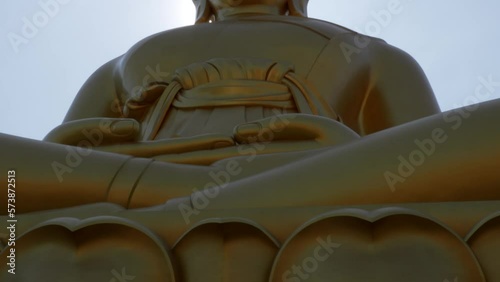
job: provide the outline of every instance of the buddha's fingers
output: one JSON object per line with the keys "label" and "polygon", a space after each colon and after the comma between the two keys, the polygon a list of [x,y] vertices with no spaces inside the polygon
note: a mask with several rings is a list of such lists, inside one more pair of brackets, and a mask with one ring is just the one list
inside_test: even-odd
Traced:
{"label": "buddha's fingers", "polygon": [[130,155],[137,157],[153,157],[158,155],[171,154],[180,154],[190,152],[196,153],[200,151],[210,150],[234,146],[234,142],[231,137],[221,134],[206,134],[197,136],[182,138],[176,138],[151,141],[146,141],[131,143],[118,144],[98,147],[95,148],[96,150],[115,153]]}
{"label": "buddha's fingers", "polygon": [[314,140],[326,146],[342,144],[359,138],[359,135],[346,126],[337,121],[323,117],[304,114],[286,114],[284,115],[271,117],[259,120],[251,123],[243,124],[236,126],[234,130],[234,138],[238,143],[245,144],[280,141],[291,141]]}
{"label": "buddha's fingers", "polygon": [[136,120],[127,118],[88,118],[64,123],[52,130],[43,140],[46,141],[69,145],[91,147],[96,147],[108,144],[116,143],[129,142],[135,140],[140,132],[140,125]]}

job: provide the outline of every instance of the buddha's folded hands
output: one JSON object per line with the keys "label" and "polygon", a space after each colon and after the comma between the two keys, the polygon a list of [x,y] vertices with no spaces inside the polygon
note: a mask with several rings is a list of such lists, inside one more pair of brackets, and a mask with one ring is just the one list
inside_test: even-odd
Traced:
{"label": "buddha's folded hands", "polygon": [[346,126],[337,121],[323,117],[304,114],[283,114],[239,125],[235,127],[232,136],[235,141],[235,146],[219,147],[217,149],[183,153],[158,155],[153,158],[156,160],[175,163],[205,165],[209,165],[221,160],[232,158],[241,157],[253,158],[257,155],[306,151],[336,146],[347,143],[359,138],[359,135]]}
{"label": "buddha's folded hands", "polygon": [[137,141],[140,131],[140,123],[133,119],[123,118],[95,118],[83,119],[65,123],[50,132],[44,140],[74,146],[89,147],[96,150],[159,160],[167,162],[206,165],[224,159],[247,155],[251,152],[262,154],[301,151],[333,146],[349,142],[360,137],[355,132],[339,122],[328,118],[304,114],[283,114],[239,125],[234,128],[233,136],[215,133],[184,137],[145,141]]}

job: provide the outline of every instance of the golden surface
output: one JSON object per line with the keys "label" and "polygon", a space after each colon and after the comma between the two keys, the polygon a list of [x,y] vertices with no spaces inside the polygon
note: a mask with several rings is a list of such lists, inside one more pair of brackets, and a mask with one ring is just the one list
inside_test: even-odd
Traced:
{"label": "golden surface", "polygon": [[[167,31],[148,37],[95,72],[80,90],[62,125],[50,132],[43,142],[0,134],[1,171],[16,170],[17,254],[17,277],[8,273],[9,231],[0,231],[3,250],[0,260],[2,281],[120,281],[212,281],[500,281],[499,258],[500,166],[500,129],[493,121],[500,119],[500,100],[440,113],[430,85],[417,63],[408,55],[381,40],[367,37],[333,24],[307,18],[307,0],[209,0],[197,0],[197,25]],[[2,220],[7,220],[7,193],[0,194]],[[39,261],[49,253],[51,260]],[[485,84],[477,91],[487,91]]]}

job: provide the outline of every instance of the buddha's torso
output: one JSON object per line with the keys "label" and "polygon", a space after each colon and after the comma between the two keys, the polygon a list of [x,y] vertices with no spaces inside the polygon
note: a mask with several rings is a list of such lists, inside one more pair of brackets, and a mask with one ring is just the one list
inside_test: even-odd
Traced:
{"label": "buddha's torso", "polygon": [[[242,19],[185,27],[161,33],[148,38],[137,44],[122,58],[118,76],[121,83],[121,98],[125,101],[137,92],[138,86],[144,86],[145,82],[161,81],[168,82],[175,76],[177,71],[193,64],[202,64],[215,58],[220,60],[242,59],[250,65],[263,61],[268,62],[267,66],[273,63],[291,66],[293,75],[303,81],[330,111],[342,116],[344,107],[353,108],[353,104],[360,104],[362,97],[354,92],[362,93],[359,72],[364,66],[351,59],[347,60],[345,52],[341,47],[342,42],[353,45],[354,32],[331,24],[315,20],[290,17],[266,17],[249,17]],[[270,105],[241,105],[183,108],[169,107],[168,113],[158,132],[157,138],[185,137],[207,133],[231,133],[232,128],[237,125],[277,114],[303,112],[297,107],[286,108]],[[289,101],[294,104],[293,97]]]}

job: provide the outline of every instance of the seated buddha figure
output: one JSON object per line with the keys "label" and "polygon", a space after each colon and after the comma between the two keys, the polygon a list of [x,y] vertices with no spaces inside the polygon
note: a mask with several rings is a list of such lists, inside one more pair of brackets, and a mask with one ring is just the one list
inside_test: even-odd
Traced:
{"label": "seated buddha figure", "polygon": [[[23,171],[17,185],[24,187],[17,195],[18,213],[76,206],[100,202],[112,202],[128,208],[147,207],[164,204],[166,208],[194,205],[199,196],[211,189],[212,197],[209,208],[244,208],[327,205],[345,205],[486,200],[500,200],[498,169],[500,157],[500,128],[492,122],[500,118],[500,101],[492,101],[444,113],[440,112],[430,85],[418,64],[407,54],[379,39],[368,37],[337,25],[307,17],[307,0],[195,0],[198,18],[195,25],[158,33],[139,42],[126,53],[99,68],[82,87],[61,125],[48,134],[44,141],[35,141],[1,134],[2,168]],[[215,191],[207,183],[218,183]],[[487,91],[486,87],[478,87],[477,92]]]}

